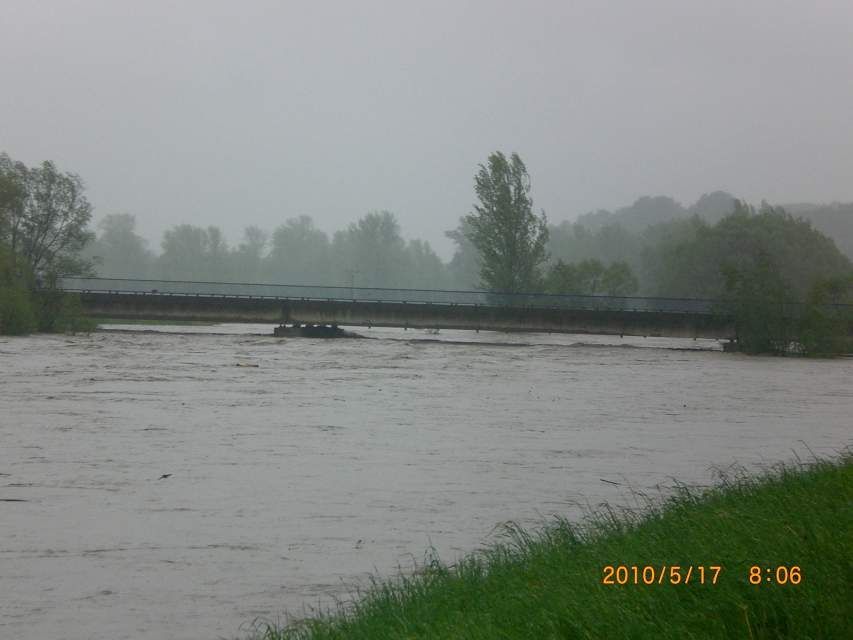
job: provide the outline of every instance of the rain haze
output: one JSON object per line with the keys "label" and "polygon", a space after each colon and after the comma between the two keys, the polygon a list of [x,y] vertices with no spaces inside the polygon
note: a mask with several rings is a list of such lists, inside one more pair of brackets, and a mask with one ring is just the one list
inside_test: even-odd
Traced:
{"label": "rain haze", "polygon": [[186,0],[0,0],[0,640],[275,640],[681,638],[850,638],[850,545],[853,516],[853,2],[758,0],[313,2]]}
{"label": "rain haze", "polygon": [[114,212],[130,212],[154,251],[164,228],[180,223],[219,225],[233,243],[248,223],[271,229],[289,217],[307,214],[329,233],[376,209],[395,212],[405,236],[426,239],[445,260],[453,245],[443,234],[473,207],[473,173],[493,150],[519,151],[532,175],[534,205],[556,223],[594,209],[624,206],[642,195],[668,194],[687,204],[718,188],[754,202],[850,201],[853,197],[853,6],[848,2],[528,2],[331,3],[261,2],[37,2],[5,0],[0,28],[0,148],[31,166],[48,158],[83,177],[97,219]]}

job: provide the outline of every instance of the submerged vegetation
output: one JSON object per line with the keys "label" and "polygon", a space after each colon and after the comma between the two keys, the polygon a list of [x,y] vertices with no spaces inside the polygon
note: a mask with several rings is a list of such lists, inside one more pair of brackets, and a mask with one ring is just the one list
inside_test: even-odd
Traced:
{"label": "submerged vegetation", "polygon": [[769,353],[783,355],[792,353],[810,356],[827,356],[853,352],[851,333],[853,329],[853,305],[848,304],[853,289],[853,277],[816,280],[804,302],[794,302],[788,284],[767,260],[762,260],[744,269],[729,267],[725,269],[727,284],[720,306],[720,312],[734,317],[737,334],[737,346],[740,351],[753,354]]}
{"label": "submerged vegetation", "polygon": [[13,280],[0,283],[0,335],[25,335],[36,331],[55,333],[72,333],[92,331],[98,324],[84,315],[79,295],[66,293],[52,289],[31,291]]}
{"label": "submerged vegetation", "polygon": [[[433,559],[416,574],[374,584],[352,604],[335,612],[283,626],[258,624],[256,637],[266,640],[491,638],[742,638],[755,639],[847,637],[853,606],[850,550],[853,546],[853,460],[849,453],[836,462],[781,466],[758,478],[731,471],[721,475],[721,484],[706,491],[681,487],[660,506],[651,505],[636,511],[599,510],[580,526],[560,521],[533,535],[511,526],[503,543],[449,566]],[[628,567],[612,573],[612,584],[604,584],[607,565]]]}

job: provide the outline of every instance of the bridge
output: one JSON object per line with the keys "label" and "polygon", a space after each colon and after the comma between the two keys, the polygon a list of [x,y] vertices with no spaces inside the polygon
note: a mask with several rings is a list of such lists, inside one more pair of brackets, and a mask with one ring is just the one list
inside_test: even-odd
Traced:
{"label": "bridge", "polygon": [[115,319],[277,324],[276,336],[285,333],[287,327],[349,326],[576,333],[694,338],[733,339],[735,335],[733,320],[719,312],[719,305],[714,300],[608,296],[492,293],[484,291],[457,291],[150,280],[102,278],[62,277],[56,285],[64,291],[79,293],[85,313],[94,319]]}

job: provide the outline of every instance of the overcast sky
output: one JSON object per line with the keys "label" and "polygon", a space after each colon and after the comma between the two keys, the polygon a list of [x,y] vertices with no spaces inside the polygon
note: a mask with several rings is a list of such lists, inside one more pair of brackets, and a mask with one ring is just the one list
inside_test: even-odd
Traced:
{"label": "overcast sky", "polygon": [[2,0],[0,27],[0,150],[30,165],[49,158],[84,178],[98,217],[117,211],[136,214],[140,230],[157,250],[161,231],[174,223],[218,224],[234,242],[248,223],[271,229],[294,215],[309,214],[329,232],[376,208],[395,211],[407,237],[423,237],[446,258],[452,247],[442,234],[472,208],[474,172],[492,150],[518,151],[532,175],[534,204],[558,222],[592,209],[625,206],[641,195],[668,194],[689,205],[704,192],[721,189],[755,201],[853,201],[853,2],[761,0],[529,1],[234,1]]}

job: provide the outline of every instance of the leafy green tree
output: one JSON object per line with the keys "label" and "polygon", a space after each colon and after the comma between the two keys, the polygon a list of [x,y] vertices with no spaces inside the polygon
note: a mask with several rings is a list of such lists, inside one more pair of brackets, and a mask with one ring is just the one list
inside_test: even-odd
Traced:
{"label": "leafy green tree", "polygon": [[[24,182],[18,174],[15,166],[7,156],[0,154],[0,242],[11,244],[12,233],[13,229],[12,222],[21,218],[26,196]],[[11,258],[11,251],[7,250],[5,256],[7,260]]]}
{"label": "leafy green tree", "polygon": [[832,240],[813,228],[809,222],[791,217],[784,210],[764,204],[758,209],[736,200],[734,212],[710,226],[698,219],[667,228],[679,230],[670,239],[661,242],[652,250],[646,252],[645,263],[655,280],[652,293],[665,296],[718,298],[727,292],[727,280],[722,267],[734,268],[736,272],[749,273],[761,266],[759,262],[769,260],[782,278],[791,288],[791,299],[804,301],[814,282],[821,279],[850,273],[853,268],[848,260],[838,249]]}
{"label": "leafy green tree", "polygon": [[573,294],[584,295],[587,293],[585,283],[582,283],[581,278],[576,265],[568,263],[559,260],[551,266],[546,275],[544,285],[544,289],[546,293],[555,294]]}
{"label": "leafy green tree", "polygon": [[618,261],[613,263],[606,268],[601,281],[601,285],[603,292],[610,296],[631,296],[637,293],[639,287],[638,280],[627,263],[623,261]]}
{"label": "leafy green tree", "polygon": [[10,251],[0,239],[0,334],[13,335],[26,334],[36,329],[36,318],[25,282],[27,278],[19,276],[17,269],[10,257]]}
{"label": "leafy green tree", "polygon": [[514,152],[508,160],[501,151],[490,154],[486,165],[481,165],[475,179],[475,191],[480,203],[474,207],[475,212],[465,217],[468,227],[467,237],[478,250],[481,261],[481,286],[491,290],[505,292],[535,291],[542,286],[542,267],[547,259],[548,226],[544,212],[537,216],[532,212],[531,185],[527,170],[519,155]]}
{"label": "leafy green tree", "polygon": [[18,286],[0,285],[0,335],[21,335],[31,333],[36,327],[36,317],[33,311],[29,295],[26,290]]}
{"label": "leafy green tree", "polygon": [[803,353],[807,355],[829,355],[853,352],[853,341],[850,334],[853,326],[853,275],[845,277],[837,277],[820,280],[814,284],[799,319],[798,338]]}
{"label": "leafy green tree", "polygon": [[[85,197],[82,180],[74,174],[60,172],[51,161],[32,168],[13,160],[6,154],[0,154],[0,333],[13,334],[27,333],[33,330],[62,330],[85,323],[79,303],[79,296],[65,294],[54,289],[34,290],[35,286],[50,285],[56,276],[62,274],[91,274],[91,264],[80,253],[93,236],[87,227],[91,217],[91,206]],[[47,299],[56,302],[53,306],[43,304]]]}
{"label": "leafy green tree", "polygon": [[701,243],[697,239],[708,232],[709,226],[700,218],[695,216],[690,218],[650,226],[642,232],[641,240],[643,245],[639,269],[644,293],[657,296],[688,297],[699,297],[704,286],[697,286],[696,282],[718,281],[720,266],[716,260],[695,260],[694,252],[701,249]]}
{"label": "leafy green tree", "polygon": [[623,262],[615,262],[606,267],[602,262],[596,259],[589,259],[573,264],[569,264],[559,260],[549,269],[545,282],[545,289],[548,293],[561,294],[626,296],[635,294],[638,286],[637,280],[627,263]]}
{"label": "leafy green tree", "polygon": [[725,310],[734,317],[738,348],[747,353],[771,353],[784,354],[788,352],[796,337],[791,315],[795,308],[792,304],[791,288],[768,256],[761,255],[749,266],[725,265],[722,270],[725,281]]}
{"label": "leafy green tree", "polygon": [[89,332],[96,328],[97,323],[84,315],[80,294],[65,293],[56,289],[42,289],[33,293],[32,301],[36,319],[37,329],[42,332],[63,333]]}
{"label": "leafy green tree", "polygon": [[557,294],[595,295],[600,292],[600,287],[605,271],[604,265],[598,259],[587,259],[574,264],[564,263],[561,259],[552,266],[546,277],[545,288],[547,292]]}
{"label": "leafy green tree", "polygon": [[3,200],[0,204],[3,210],[1,230],[13,262],[22,261],[33,273],[88,273],[92,266],[78,254],[94,236],[88,229],[92,208],[85,196],[83,182],[76,174],[60,172],[51,161],[44,161],[39,167],[29,168],[22,163],[12,161],[8,154],[0,154],[0,174],[2,181]]}

